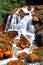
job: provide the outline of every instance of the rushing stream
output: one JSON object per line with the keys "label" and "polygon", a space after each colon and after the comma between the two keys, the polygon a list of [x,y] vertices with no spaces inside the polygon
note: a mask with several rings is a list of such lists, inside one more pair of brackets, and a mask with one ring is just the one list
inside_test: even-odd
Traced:
{"label": "rushing stream", "polygon": [[[30,11],[26,8],[28,7],[24,8],[21,8],[16,11],[13,15],[9,15],[5,29],[5,31],[15,31],[13,30],[18,31],[18,37],[15,39],[20,38],[20,35],[23,34],[30,42],[32,47],[33,43],[32,45],[34,38],[35,40],[35,32],[34,34],[35,30],[35,29],[32,22],[32,15],[34,15],[34,9],[33,7]],[[30,13],[27,15],[25,15],[22,19],[19,14],[18,16],[20,10],[22,9],[24,13]],[[23,51],[29,54],[30,52],[31,54],[32,50],[31,51],[28,49],[23,49],[25,50],[21,50],[21,53]],[[38,62],[36,63],[31,63],[33,64],[29,63],[29,65],[40,65]],[[31,39],[28,39],[29,38],[25,35],[30,35],[31,37]],[[10,19],[11,19],[11,20],[10,21]],[[27,65],[28,65],[28,64],[27,63]]]}

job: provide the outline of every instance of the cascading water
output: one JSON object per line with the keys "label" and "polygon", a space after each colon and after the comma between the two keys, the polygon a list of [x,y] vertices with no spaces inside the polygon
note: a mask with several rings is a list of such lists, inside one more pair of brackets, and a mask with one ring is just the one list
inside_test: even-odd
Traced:
{"label": "cascading water", "polygon": [[12,15],[9,15],[8,18],[7,23],[5,28],[5,32],[6,31],[9,29],[12,17]]}
{"label": "cascading water", "polygon": [[[19,35],[18,33],[18,37],[16,37],[16,39],[21,37],[20,36],[22,33],[27,39],[27,40],[29,40],[31,44],[32,47],[33,43],[32,45],[34,38],[35,40],[35,32],[34,34],[35,30],[35,29],[32,23],[32,16],[34,13],[34,8],[32,8],[29,12],[27,8],[21,8],[18,10],[12,15],[12,19],[10,25],[8,29],[6,28],[5,27],[5,31],[7,29],[9,31],[15,31],[13,30],[18,31]],[[24,13],[29,13],[29,15],[25,15],[21,20],[21,16],[20,18],[19,13],[20,9],[22,9]],[[20,51],[20,52],[32,53],[32,50],[31,50],[27,48],[25,48],[25,49]],[[9,22],[10,15],[8,18],[7,24],[8,23],[6,26],[7,28],[7,25],[9,25],[8,21]],[[25,35],[29,35],[33,38],[29,39],[28,38],[28,37]],[[37,63],[34,65],[39,65]],[[32,63],[31,65],[33,65]],[[14,44],[14,46],[15,46],[15,45]],[[29,51],[30,51],[31,52],[29,52]]]}
{"label": "cascading water", "polygon": [[[32,23],[32,16],[34,13],[34,9],[33,7],[30,11],[26,8],[28,7],[24,8],[21,8],[15,12],[12,16],[12,17],[11,21],[9,21],[10,17],[11,17],[11,14],[8,18],[8,19],[5,30],[8,29],[8,31],[12,30],[12,31],[16,30],[14,31],[18,31],[18,33],[19,33],[17,38],[20,38],[20,35],[23,34],[27,39],[29,39],[25,36],[28,35],[32,36],[32,40],[29,41],[32,43],[35,37],[34,36],[35,34],[34,33],[35,29]],[[30,14],[26,15],[21,19],[20,15],[19,17],[19,11],[22,9],[24,13],[28,13]],[[10,24],[9,28],[7,28],[9,24],[9,22],[11,23]]]}

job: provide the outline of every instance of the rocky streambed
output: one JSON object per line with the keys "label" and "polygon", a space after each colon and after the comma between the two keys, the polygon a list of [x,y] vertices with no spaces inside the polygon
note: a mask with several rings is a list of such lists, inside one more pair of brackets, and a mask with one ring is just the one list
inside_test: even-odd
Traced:
{"label": "rocky streambed", "polygon": [[[11,11],[11,13],[8,17],[6,22],[4,19],[4,23],[0,24],[0,58],[4,60],[0,60],[0,64],[2,65],[7,63],[9,65],[41,65],[42,64],[43,65],[42,62],[43,64],[43,23],[41,19],[40,18],[41,15],[42,17],[41,18],[43,18],[43,16],[42,13],[39,17],[39,12],[37,15],[36,11],[37,12],[42,9],[43,9],[40,5],[40,7],[36,6],[30,6],[32,7],[28,6],[24,6],[24,7],[13,9],[15,10]],[[11,46],[8,45],[11,44],[12,45],[12,49]],[[6,44],[6,45],[3,44],[7,43]],[[4,48],[5,47],[7,48]]]}

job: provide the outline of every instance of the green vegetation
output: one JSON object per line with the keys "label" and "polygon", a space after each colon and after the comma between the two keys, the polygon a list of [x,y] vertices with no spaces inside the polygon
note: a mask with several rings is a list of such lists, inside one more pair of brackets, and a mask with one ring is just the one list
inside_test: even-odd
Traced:
{"label": "green vegetation", "polygon": [[43,10],[40,10],[40,14],[43,15]]}
{"label": "green vegetation", "polygon": [[10,13],[8,12],[10,11],[16,7],[19,7],[25,4],[25,0],[0,0],[0,22],[1,22],[3,18],[2,17],[3,13],[4,14]]}
{"label": "green vegetation", "polygon": [[42,56],[43,56],[43,50],[38,50],[39,55]]}
{"label": "green vegetation", "polygon": [[41,60],[40,65],[43,65],[43,61],[42,62]]}

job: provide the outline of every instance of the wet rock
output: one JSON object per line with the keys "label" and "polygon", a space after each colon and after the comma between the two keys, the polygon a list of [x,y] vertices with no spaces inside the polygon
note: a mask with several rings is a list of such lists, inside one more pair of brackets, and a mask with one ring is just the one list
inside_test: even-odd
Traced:
{"label": "wet rock", "polygon": [[0,33],[3,33],[5,29],[3,22],[1,25],[0,23]]}
{"label": "wet rock", "polygon": [[21,18],[22,18],[27,15],[29,15],[29,13],[25,13],[22,9],[20,9],[19,14]]}
{"label": "wet rock", "polygon": [[35,39],[38,46],[43,46],[43,28],[41,28],[37,31],[36,36],[36,38]]}
{"label": "wet rock", "polygon": [[40,26],[38,25],[40,24],[36,24],[35,27],[36,30],[38,30]]}
{"label": "wet rock", "polygon": [[24,63],[18,60],[12,60],[8,62],[7,65],[24,65]]}
{"label": "wet rock", "polygon": [[32,21],[34,26],[36,30],[37,31],[41,29],[42,27],[43,29],[43,24],[40,18],[35,16],[34,18],[33,16],[33,21]]}
{"label": "wet rock", "polygon": [[16,31],[7,31],[9,32],[5,32],[1,34],[0,35],[0,40],[7,41],[13,43],[14,42],[14,38],[18,35],[18,32]]}
{"label": "wet rock", "polygon": [[0,40],[0,61],[2,59],[11,58],[13,54],[12,53],[12,44],[10,44],[7,40],[7,42],[3,40]]}
{"label": "wet rock", "polygon": [[21,18],[25,16],[25,14],[23,10],[21,9],[19,12],[19,14]]}
{"label": "wet rock", "polygon": [[18,31],[9,31],[7,32],[2,33],[7,37],[7,36],[11,38],[17,37],[15,36],[18,35]]}
{"label": "wet rock", "polygon": [[36,5],[35,8],[37,10],[42,10],[43,9],[43,5],[38,5],[40,6]]}
{"label": "wet rock", "polygon": [[38,56],[40,61],[43,61],[43,50],[40,46],[39,49],[35,50],[35,48],[32,53],[37,55]]}
{"label": "wet rock", "polygon": [[27,58],[28,62],[37,62],[39,59],[37,55],[32,53],[28,55]]}
{"label": "wet rock", "polygon": [[28,55],[24,52],[21,53],[20,52],[17,56],[19,60],[20,59],[21,60],[26,58],[27,56]]}
{"label": "wet rock", "polygon": [[39,21],[38,17],[34,16],[33,17],[33,21]]}
{"label": "wet rock", "polygon": [[7,23],[7,21],[9,14],[7,13],[8,14],[3,14],[2,16],[3,20],[2,25],[3,23],[3,27],[4,31]]}
{"label": "wet rock", "polygon": [[43,25],[43,15],[39,15],[39,18],[41,21]]}
{"label": "wet rock", "polygon": [[26,39],[24,35],[21,35],[21,39],[17,42],[17,46],[23,49],[30,46],[30,42]]}
{"label": "wet rock", "polygon": [[40,49],[38,50],[43,50],[43,46],[42,46],[38,48]]}
{"label": "wet rock", "polygon": [[11,16],[12,15],[19,9],[21,8],[16,8],[10,11]]}

